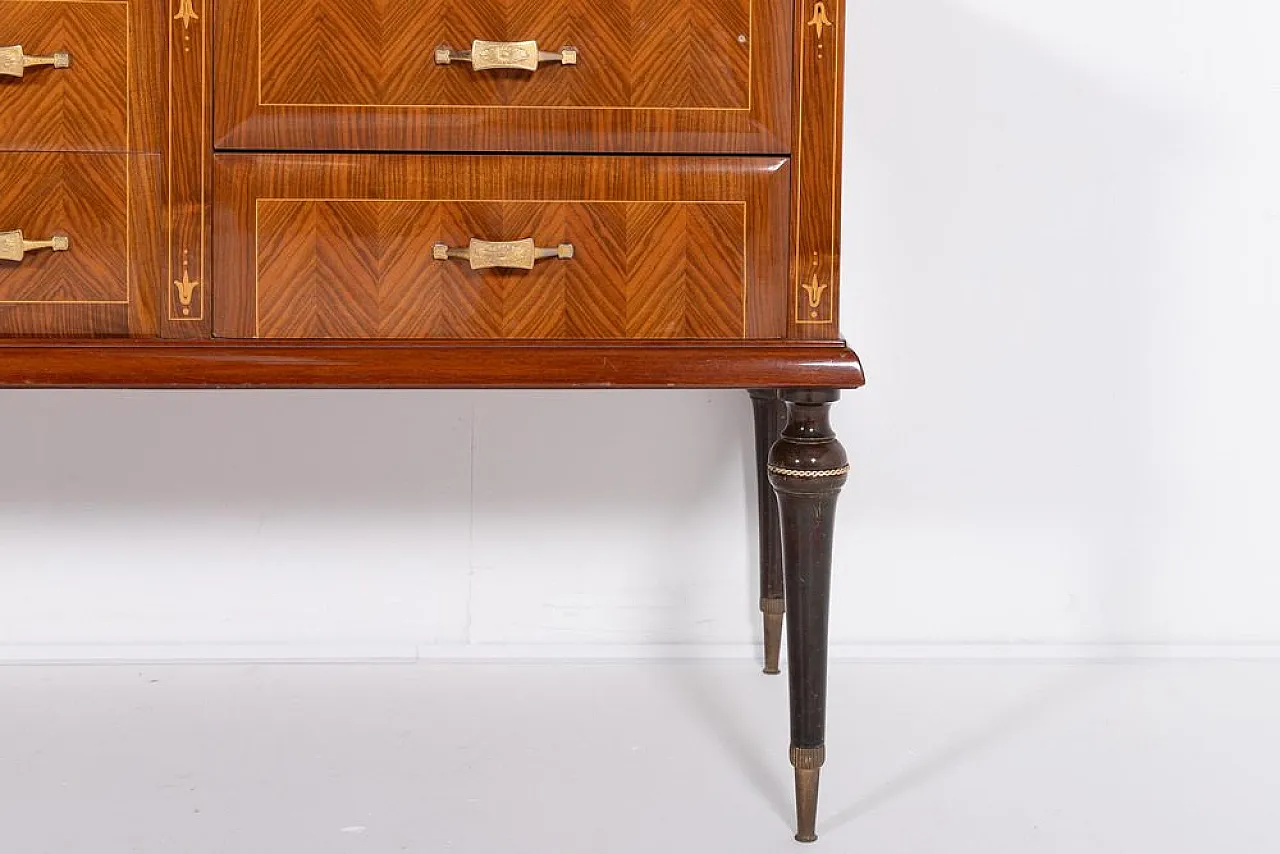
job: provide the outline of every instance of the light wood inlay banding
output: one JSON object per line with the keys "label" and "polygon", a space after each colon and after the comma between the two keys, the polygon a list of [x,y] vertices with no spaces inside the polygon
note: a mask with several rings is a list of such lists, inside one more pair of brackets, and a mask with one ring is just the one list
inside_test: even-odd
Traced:
{"label": "light wood inlay banding", "polygon": [[207,0],[180,0],[167,0],[171,5],[167,18],[169,37],[169,79],[167,245],[167,273],[165,281],[166,335],[172,337],[196,336],[207,330],[206,315],[208,292],[207,192],[208,156],[208,67]]}
{"label": "light wood inlay banding", "polygon": [[796,0],[796,41],[794,135],[793,237],[791,330],[794,338],[831,339],[838,337],[840,200],[841,192],[842,109],[844,36],[843,25],[844,0]]}

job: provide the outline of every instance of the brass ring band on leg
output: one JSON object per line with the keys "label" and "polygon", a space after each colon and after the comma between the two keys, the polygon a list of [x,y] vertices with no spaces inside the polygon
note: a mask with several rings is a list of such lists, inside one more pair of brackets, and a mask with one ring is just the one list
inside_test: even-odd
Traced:
{"label": "brass ring band on leg", "polygon": [[824,765],[826,756],[825,746],[813,748],[801,748],[792,746],[790,750],[790,762],[796,770],[815,770],[820,768]]}
{"label": "brass ring band on leg", "polygon": [[779,598],[762,598],[760,601],[760,611],[766,615],[781,615],[785,614],[785,599]]}
{"label": "brass ring band on leg", "polygon": [[769,464],[769,471],[776,475],[808,479],[818,479],[839,477],[849,474],[850,466],[846,465],[833,469],[815,471],[790,469]]}

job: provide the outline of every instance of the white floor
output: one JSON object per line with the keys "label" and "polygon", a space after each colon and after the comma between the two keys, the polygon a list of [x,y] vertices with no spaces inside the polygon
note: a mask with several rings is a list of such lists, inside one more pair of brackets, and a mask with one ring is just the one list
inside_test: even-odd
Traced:
{"label": "white floor", "polygon": [[793,843],[784,682],[742,662],[637,664],[223,665],[0,668],[0,853],[17,854],[326,854],[330,852],[624,853],[825,851],[876,854],[1113,854],[1280,852],[1280,663],[1206,662],[1106,664],[839,664],[831,674],[829,762],[824,776],[817,848]]}

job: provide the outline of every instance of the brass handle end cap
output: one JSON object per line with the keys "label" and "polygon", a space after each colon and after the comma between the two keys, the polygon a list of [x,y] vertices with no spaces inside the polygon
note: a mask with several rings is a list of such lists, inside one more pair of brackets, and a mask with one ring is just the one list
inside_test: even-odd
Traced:
{"label": "brass handle end cap", "polygon": [[560,259],[571,259],[574,257],[575,251],[573,244],[559,244],[557,256]]}
{"label": "brass handle end cap", "polygon": [[433,258],[436,260],[449,260],[449,247],[445,244],[435,244],[433,247]]}
{"label": "brass handle end cap", "polygon": [[563,65],[578,65],[579,53],[577,47],[565,46],[561,50],[561,61]]}
{"label": "brass handle end cap", "polygon": [[70,68],[71,60],[70,54],[66,52],[56,52],[53,56],[53,66],[56,68]]}
{"label": "brass handle end cap", "polygon": [[68,251],[70,248],[70,240],[68,235],[54,235],[51,239],[51,247],[52,251]]}
{"label": "brass handle end cap", "polygon": [[440,47],[435,50],[435,62],[439,65],[449,65],[452,61],[452,50],[448,46],[444,47]]}

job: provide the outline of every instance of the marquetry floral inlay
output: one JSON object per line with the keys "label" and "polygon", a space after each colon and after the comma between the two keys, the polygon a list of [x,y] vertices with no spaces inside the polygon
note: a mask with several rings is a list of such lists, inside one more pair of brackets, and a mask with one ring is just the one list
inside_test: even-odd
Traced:
{"label": "marquetry floral inlay", "polygon": [[195,11],[193,7],[193,0],[181,0],[181,5],[178,12],[174,17],[174,20],[180,20],[183,22],[184,30],[188,30],[193,21],[199,20],[199,16]]}
{"label": "marquetry floral inlay", "polygon": [[824,293],[829,286],[827,284],[819,282],[816,272],[810,282],[802,285],[807,294],[810,308],[815,309],[821,306]]}
{"label": "marquetry floral inlay", "polygon": [[189,252],[184,251],[183,270],[182,279],[172,282],[178,291],[179,301],[182,307],[182,313],[184,317],[190,317],[195,289],[199,287],[199,281],[192,281],[189,276]]}
{"label": "marquetry floral inlay", "polygon": [[817,35],[818,41],[821,42],[825,28],[834,26],[827,14],[825,3],[820,0],[815,3],[813,15],[807,25],[815,28]]}

